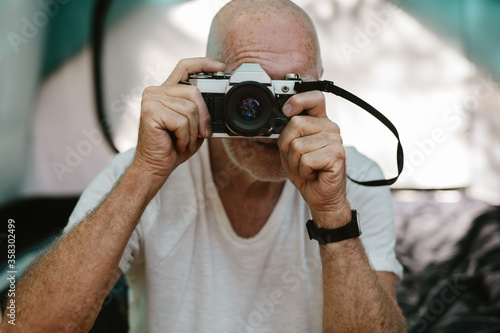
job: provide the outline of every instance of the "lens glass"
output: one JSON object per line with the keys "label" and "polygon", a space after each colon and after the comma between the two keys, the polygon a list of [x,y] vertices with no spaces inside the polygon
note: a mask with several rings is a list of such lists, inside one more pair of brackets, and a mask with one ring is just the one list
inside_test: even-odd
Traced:
{"label": "lens glass", "polygon": [[238,84],[228,91],[223,101],[223,118],[229,133],[240,136],[256,136],[265,131],[274,113],[275,104],[273,95],[268,87],[258,82],[252,81],[246,81]]}
{"label": "lens glass", "polygon": [[246,96],[238,100],[236,104],[237,109],[236,111],[241,119],[247,122],[252,122],[257,119],[261,115],[262,111],[262,103],[259,99],[254,96]]}

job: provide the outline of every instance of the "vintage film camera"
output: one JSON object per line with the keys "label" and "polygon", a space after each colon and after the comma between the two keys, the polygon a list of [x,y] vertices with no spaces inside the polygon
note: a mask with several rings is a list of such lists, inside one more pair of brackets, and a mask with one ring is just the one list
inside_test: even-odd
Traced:
{"label": "vintage film camera", "polygon": [[300,74],[286,74],[284,80],[272,80],[259,64],[243,63],[232,75],[223,72],[211,73],[199,73],[190,75],[189,83],[198,87],[204,99],[211,117],[211,124],[214,137],[256,137],[277,138],[290,119],[282,113],[282,108],[285,102],[295,93],[294,86],[296,82],[301,82]]}
{"label": "vintage film camera", "polygon": [[[364,181],[360,181],[347,177],[354,182],[366,186],[392,185],[402,172],[404,164],[404,157],[403,150],[397,129],[386,117],[372,106],[357,96],[327,80],[319,81],[302,81],[299,74],[286,74],[284,80],[272,80],[266,72],[257,64],[244,63],[231,75],[223,72],[211,73],[199,73],[190,75],[189,82],[180,82],[194,85],[198,87],[206,103],[211,116],[213,137],[258,137],[277,138],[283,130],[290,119],[282,113],[282,108],[285,102],[292,96],[297,93],[315,90],[334,94],[360,107],[377,119],[393,133],[397,140],[397,161],[398,175],[392,178]],[[308,114],[304,110],[301,114]]]}

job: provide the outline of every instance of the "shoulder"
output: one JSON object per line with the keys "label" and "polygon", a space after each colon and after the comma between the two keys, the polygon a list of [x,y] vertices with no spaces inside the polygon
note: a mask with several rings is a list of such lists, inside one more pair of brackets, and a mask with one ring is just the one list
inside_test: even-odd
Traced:
{"label": "shoulder", "polygon": [[[348,180],[347,183],[347,197],[352,209],[356,209],[360,214],[361,227],[362,231],[361,239],[365,248],[367,255],[374,270],[379,271],[389,271],[395,273],[400,279],[402,276],[402,268],[395,255],[394,248],[395,244],[394,223],[394,217],[391,194],[388,186],[381,186],[369,187],[360,185]],[[383,173],[379,165],[352,147],[346,147],[346,162],[347,174],[352,178],[361,181],[380,179],[384,177]]]}
{"label": "shoulder", "polygon": [[345,146],[346,158],[346,170],[348,175],[352,178],[357,180],[364,181],[382,178],[383,177],[383,173],[379,165],[369,158],[361,153],[355,148],[351,146]]}
{"label": "shoulder", "polygon": [[[357,184],[348,179],[347,182],[347,195],[353,209],[364,210],[368,210],[383,211],[386,216],[392,215],[392,202],[388,186],[380,186],[370,187]],[[383,178],[384,175],[379,165],[358,151],[353,147],[346,147],[346,171],[348,176],[353,179],[360,181],[368,181]]]}
{"label": "shoulder", "polygon": [[65,233],[74,225],[84,218],[87,214],[100,204],[103,199],[109,192],[131,162],[135,154],[135,149],[131,149],[125,152],[117,154],[106,168],[102,170],[99,174],[86,188],[81,195],[69,219],[67,227],[65,229]]}

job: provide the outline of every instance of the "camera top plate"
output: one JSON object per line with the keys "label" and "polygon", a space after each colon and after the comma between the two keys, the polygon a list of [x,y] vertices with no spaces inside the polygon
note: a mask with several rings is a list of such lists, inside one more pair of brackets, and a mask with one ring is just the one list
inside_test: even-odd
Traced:
{"label": "camera top plate", "polygon": [[192,79],[229,79],[231,76],[231,74],[223,72],[217,72],[209,73],[199,72],[201,73],[190,74],[189,78]]}

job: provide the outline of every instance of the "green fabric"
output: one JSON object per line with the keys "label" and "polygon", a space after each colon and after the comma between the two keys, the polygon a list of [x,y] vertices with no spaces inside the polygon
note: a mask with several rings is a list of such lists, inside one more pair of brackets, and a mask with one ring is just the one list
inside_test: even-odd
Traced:
{"label": "green fabric", "polygon": [[[78,52],[86,45],[90,43],[91,38],[93,14],[96,0],[71,0],[66,4],[60,4],[58,13],[51,19],[47,32],[46,51],[44,59],[43,70],[42,75],[45,77]],[[106,21],[108,25],[114,23],[137,5],[144,0],[115,0],[112,5],[111,9]]]}
{"label": "green fabric", "polygon": [[[93,17],[96,0],[57,0],[62,3],[66,2],[68,3],[59,5],[58,13],[50,20],[50,25],[47,32],[46,51],[44,59],[43,70],[42,74],[44,78],[59,66],[78,52],[86,45],[90,42],[91,38]],[[181,0],[114,0],[106,19],[107,26],[112,25],[141,3],[150,2],[175,3],[184,2]],[[48,2],[53,2],[56,0],[44,0]]]}
{"label": "green fabric", "polygon": [[469,57],[476,63],[482,67],[487,71],[492,73],[495,78],[500,82],[500,1],[496,0],[468,0],[463,10],[465,18],[466,27],[463,33],[463,37],[466,43],[466,51]]}
{"label": "green fabric", "polygon": [[496,80],[500,80],[500,0],[391,0],[417,19],[430,29],[452,44],[460,47],[459,51],[463,53],[472,61],[489,74],[490,72]]}

